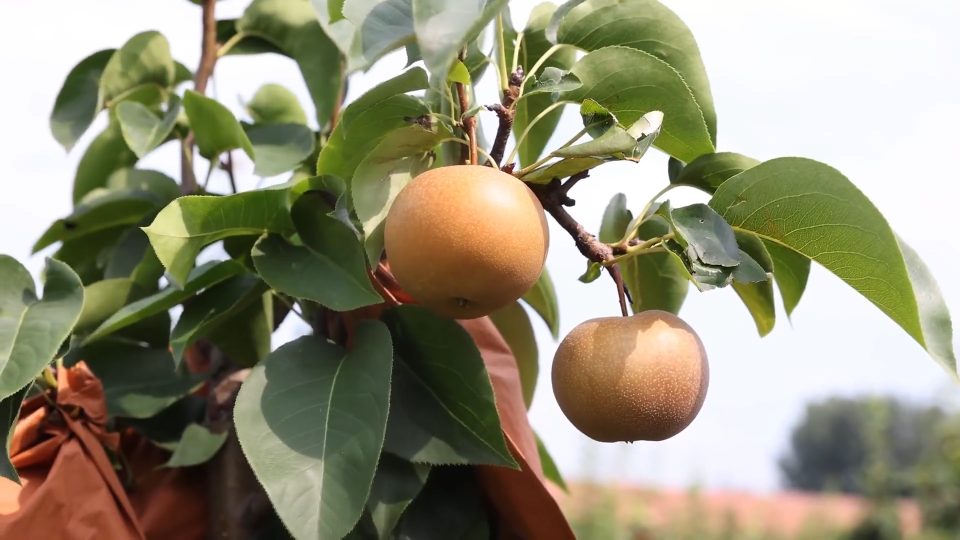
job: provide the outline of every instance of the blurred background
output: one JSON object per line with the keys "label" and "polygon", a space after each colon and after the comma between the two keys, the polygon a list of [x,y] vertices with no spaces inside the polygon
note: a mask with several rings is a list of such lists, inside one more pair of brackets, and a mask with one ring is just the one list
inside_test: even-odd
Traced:
{"label": "blurred background", "polygon": [[[791,537],[827,538],[841,530],[855,538],[894,538],[881,535],[919,532],[921,520],[951,539],[960,526],[960,390],[908,335],[837,277],[814,265],[805,296],[790,319],[780,310],[774,332],[761,340],[745,307],[730,289],[690,294],[680,314],[699,332],[711,359],[711,385],[704,409],[688,430],[665,442],[608,445],[591,442],[568,423],[553,398],[549,370],[556,345],[545,326],[536,321],[541,356],[540,377],[530,417],[572,490],[562,499],[583,538],[624,538]],[[951,278],[960,264],[960,244],[955,233],[958,174],[952,166],[960,122],[959,3],[951,1],[783,0],[663,0],[693,29],[709,74],[719,118],[718,150],[739,152],[761,160],[784,156],[803,156],[828,163],[848,176],[886,216],[894,229],[921,254],[957,319],[960,313],[960,284]],[[96,50],[119,46],[136,32],[155,28],[169,37],[175,59],[195,68],[199,58],[200,8],[186,0],[50,0],[46,2],[5,2],[0,17],[0,63],[4,129],[0,130],[0,252],[15,256],[38,276],[44,253],[31,256],[31,246],[51,221],[68,214],[74,169],[88,142],[107,123],[103,115],[69,155],[50,136],[48,118],[62,80],[75,63]],[[667,182],[667,156],[653,151],[640,164],[618,163],[604,166],[570,193],[578,201],[571,214],[595,232],[607,201],[621,191],[635,212]],[[585,319],[619,313],[615,289],[610,279],[579,283],[586,263],[564,231],[551,222],[552,241],[548,262],[560,302],[561,336]],[[222,58],[207,91],[243,118],[243,105],[263,83],[277,82],[295,91],[307,109],[312,105],[294,62],[276,55]],[[405,56],[400,50],[351,80],[348,100],[403,69]],[[177,150],[168,144],[139,164],[179,177]],[[242,154],[234,155],[240,188],[284,182],[286,177],[258,179]],[[580,117],[568,107],[552,142],[554,147],[581,129]],[[497,102],[494,70],[488,70],[477,92],[481,103]],[[290,317],[275,337],[275,348],[307,330]],[[512,0],[514,25],[521,29],[536,1]],[[216,7],[220,18],[239,17],[247,1],[224,0]],[[680,190],[670,195],[678,205],[704,201],[705,196]],[[496,131],[495,116],[480,114],[487,134]],[[211,190],[225,189],[226,179],[213,176]]]}

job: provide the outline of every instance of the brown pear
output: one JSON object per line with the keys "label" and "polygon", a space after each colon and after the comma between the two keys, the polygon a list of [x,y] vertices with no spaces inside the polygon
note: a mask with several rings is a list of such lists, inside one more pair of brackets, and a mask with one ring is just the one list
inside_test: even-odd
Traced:
{"label": "brown pear", "polygon": [[652,310],[626,317],[612,317],[592,319],[578,325],[564,338],[556,352],[552,368],[553,389],[560,408],[573,425],[590,438],[602,442],[662,441],[678,434],[694,420],[704,403],[709,383],[709,369],[707,356],[700,338],[685,321],[668,312]]}
{"label": "brown pear", "polygon": [[384,248],[391,270],[399,285],[422,305],[442,315],[457,319],[471,319],[485,316],[516,301],[536,283],[543,269],[549,244],[549,232],[543,208],[534,193],[521,180],[492,167],[464,165],[432,169],[418,176],[402,189],[394,201],[385,221]]}

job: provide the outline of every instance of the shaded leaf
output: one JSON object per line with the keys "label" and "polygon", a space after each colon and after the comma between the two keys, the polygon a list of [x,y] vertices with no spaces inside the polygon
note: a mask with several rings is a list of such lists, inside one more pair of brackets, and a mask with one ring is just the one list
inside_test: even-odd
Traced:
{"label": "shaded leaf", "polygon": [[135,189],[110,190],[105,188],[98,188],[88,193],[69,216],[54,222],[34,245],[33,254],[52,244],[77,238],[103,230],[123,225],[132,225],[138,222],[146,215],[166,203],[151,192]]}
{"label": "shaded leaf", "polygon": [[271,338],[275,327],[274,319],[273,296],[272,292],[264,292],[259,301],[255,299],[247,307],[232,315],[227,316],[225,320],[211,329],[207,335],[210,342],[237,364],[244,367],[252,367],[267,356],[272,350]]}
{"label": "shaded leaf", "polygon": [[421,493],[410,505],[400,523],[399,530],[399,538],[406,539],[435,538],[439,539],[484,540],[490,538],[490,528],[481,493],[473,469],[466,467],[434,467]]}
{"label": "shaded leaf", "polygon": [[117,116],[125,142],[138,158],[142,158],[166,141],[173,130],[180,112],[181,100],[176,94],[171,94],[167,109],[162,118],[158,118],[150,109],[138,102],[126,101],[117,105]]}
{"label": "shaded leaf", "polygon": [[740,263],[739,250],[733,229],[720,215],[707,205],[700,203],[670,210],[671,221],[680,239],[681,244],[691,248],[696,258],[706,264],[729,267],[735,267]]}
{"label": "shaded leaf", "polygon": [[258,276],[251,274],[241,274],[209,288],[185,305],[181,315],[171,332],[170,341],[174,363],[179,366],[186,348],[261,298],[267,287]]}
{"label": "shaded leaf", "polygon": [[191,423],[186,428],[180,440],[165,467],[188,467],[203,464],[213,458],[226,441],[229,432],[214,433],[199,424]]}
{"label": "shaded leaf", "polygon": [[[245,35],[237,37],[236,19],[222,19],[217,21],[216,28],[217,43],[221,44],[220,54],[225,56],[234,55],[248,55],[270,53],[281,55],[289,58],[288,54],[276,45],[269,41],[263,38],[250,35]],[[230,41],[234,42],[228,49],[223,46]]]}
{"label": "shaded leaf", "polygon": [[431,157],[425,154],[435,147],[442,139],[452,135],[443,127],[437,131],[429,130],[415,124],[395,130],[383,138],[356,168],[351,185],[354,205],[365,234],[365,247],[368,259],[372,264],[379,261],[383,248],[383,224],[396,195],[414,178],[431,167]]}
{"label": "shaded leaf", "polygon": [[432,468],[428,465],[411,463],[387,452],[381,452],[380,460],[367,502],[367,506],[377,533],[378,540],[389,540],[404,511],[420,492],[424,485]]}
{"label": "shaded leaf", "polygon": [[328,124],[335,108],[342,84],[341,59],[337,48],[322,28],[310,3],[304,0],[253,0],[236,23],[236,30],[244,35],[262,39],[276,46],[297,62],[315,107],[318,124],[322,128]]}
{"label": "shaded leaf", "polygon": [[749,311],[755,322],[760,337],[765,337],[774,329],[776,316],[773,284],[770,280],[746,284],[734,282],[732,287]]}
{"label": "shaded leaf", "polygon": [[284,124],[291,123],[307,125],[307,117],[299,101],[293,92],[278,84],[265,84],[257,90],[250,102],[245,104],[246,111],[256,124]]}
{"label": "shaded leaf", "polygon": [[459,0],[414,0],[412,10],[413,26],[421,55],[428,70],[439,77],[444,77],[461,48],[471,39],[477,36],[480,32],[503,8],[507,4],[507,0],[481,0],[470,3],[464,3]]}
{"label": "shaded leaf", "polygon": [[264,189],[220,197],[208,196],[190,196],[177,199],[163,209],[149,227],[144,228],[158,257],[173,279],[179,283],[184,283],[194,265],[196,257],[202,247],[231,236],[258,235],[268,232],[281,233],[292,231],[293,224],[286,206],[288,193],[285,189]]}
{"label": "shaded leaf", "polygon": [[949,311],[938,286],[932,274],[916,252],[897,235],[897,240],[902,253],[918,304],[920,324],[925,337],[926,348],[939,363],[952,374],[956,373],[956,362],[952,346],[953,342],[953,330]]}
{"label": "shaded leaf", "polygon": [[100,80],[99,105],[110,106],[117,98],[144,85],[153,85],[160,88],[167,88],[173,85],[175,77],[175,65],[170,52],[169,41],[157,31],[147,31],[136,34],[112,55],[103,70]]}
{"label": "shaded leaf", "polygon": [[763,241],[774,265],[774,276],[783,301],[785,311],[789,317],[797,306],[804,292],[810,272],[811,262],[809,258],[777,242],[764,239]]}
{"label": "shaded leaf", "polygon": [[[321,214],[312,219],[322,223],[324,230],[313,232],[332,249],[320,252],[305,246],[294,245],[279,235],[265,235],[257,242],[252,253],[252,258],[258,272],[271,287],[278,291],[300,299],[307,299],[340,312],[382,302],[382,298],[374,290],[367,275],[367,271],[362,249],[355,235],[335,219]],[[333,251],[338,246],[342,247],[344,251]]]}
{"label": "shaded leaf", "polygon": [[480,354],[470,335],[457,323],[415,305],[402,305],[388,310],[382,318],[391,331],[398,360],[395,364],[391,412],[385,444],[386,450],[413,462],[437,464],[466,463],[482,463],[516,467],[502,434],[490,379]]}
{"label": "shaded leaf", "polygon": [[124,232],[130,229],[126,226],[120,226],[95,233],[62,243],[60,247],[54,254],[52,258],[68,265],[78,274],[83,284],[89,284],[103,279],[104,273],[104,263]]}
{"label": "shaded leaf", "polygon": [[263,177],[275,176],[294,169],[314,152],[315,136],[312,130],[305,125],[293,123],[275,124],[255,125],[245,130],[256,156],[254,174]]}
{"label": "shaded leaf", "polygon": [[559,335],[559,312],[557,299],[554,285],[548,270],[545,266],[541,275],[535,285],[526,293],[520,298],[536,311],[547,325],[556,340]]}
{"label": "shaded leaf", "polygon": [[546,184],[556,178],[561,179],[566,178],[598,166],[606,162],[608,160],[594,157],[579,157],[575,158],[566,158],[545,167],[541,167],[521,177],[524,182],[539,184]]}
{"label": "shaded leaf", "polygon": [[126,231],[112,250],[104,270],[104,279],[128,278],[149,289],[155,289],[158,281],[164,273],[164,269],[150,245],[148,237],[138,228],[131,228]]}
{"label": "shaded leaf", "polygon": [[214,100],[191,90],[187,90],[183,99],[183,105],[190,122],[200,155],[210,160],[229,150],[242,149],[250,158],[255,160],[255,155],[250,141],[238,121],[226,107]]}
{"label": "shaded leaf", "polygon": [[630,47],[644,51],[667,63],[679,73],[689,86],[700,109],[712,141],[716,141],[717,119],[709,82],[696,40],[690,30],[676,14],[657,0],[573,0],[563,5],[551,20],[547,35],[551,42],[570,44],[587,51],[592,51],[609,46],[617,45]]}
{"label": "shaded leaf", "polygon": [[73,328],[74,333],[84,334],[96,328],[108,318],[129,303],[141,299],[147,294],[147,290],[142,286],[128,278],[116,278],[92,283],[84,288],[84,302],[82,310]]}
{"label": "shaded leaf", "polygon": [[527,410],[531,406],[536,387],[539,371],[539,352],[532,324],[526,311],[519,302],[514,302],[508,306],[489,315],[490,318],[514,355],[519,372],[521,387]]}
{"label": "shaded leaf", "polygon": [[543,471],[544,477],[551,481],[566,492],[569,493],[569,490],[556,464],[546,448],[540,437],[535,433],[534,435],[536,439],[538,451]]}
{"label": "shaded leaf", "polygon": [[[551,2],[544,2],[534,7],[530,14],[521,44],[518,62],[528,72],[552,45],[546,38],[544,31],[556,8]],[[535,124],[519,147],[518,156],[521,166],[528,166],[540,158],[560,120],[563,111],[561,107],[550,112]],[[523,98],[516,105],[513,132],[517,138],[527,129],[533,119],[554,103],[553,95],[542,93]],[[568,48],[557,51],[543,63],[543,73],[549,68],[570,70],[576,59],[574,50]],[[508,32],[506,38],[508,42],[506,50],[508,69],[512,71],[513,45],[516,36],[516,32]],[[524,92],[529,92],[533,84],[532,79],[525,85]]]}
{"label": "shaded leaf", "polygon": [[627,208],[627,203],[626,196],[622,193],[617,193],[610,201],[605,209],[602,219],[598,235],[598,241],[605,243],[615,243],[619,241],[626,231],[628,226],[633,219],[632,213]]}
{"label": "shaded leaf", "polygon": [[33,279],[25,268],[12,257],[0,254],[0,399],[8,398],[18,392],[33,380],[54,357],[63,342],[69,335],[82,310],[84,299],[83,288],[78,276],[64,263],[47,258],[44,272],[45,278],[43,299],[37,297]]}
{"label": "shaded leaf", "polygon": [[[620,264],[624,282],[631,295],[631,308],[634,313],[650,310],[659,310],[678,314],[689,291],[689,280],[683,266],[670,253],[650,253],[627,259]],[[637,235],[641,239],[650,239],[670,233],[670,226],[657,216],[641,224]],[[622,232],[617,239],[623,236]]]}
{"label": "shaded leaf", "polygon": [[110,191],[135,190],[149,192],[166,204],[180,197],[180,188],[176,181],[160,171],[145,169],[123,168],[115,171],[108,177],[105,187]]}
{"label": "shaded leaf", "polygon": [[[921,345],[950,373],[956,374],[956,363],[950,338],[943,323],[932,323],[928,317],[934,312],[942,322],[945,308],[941,308],[942,300],[925,272],[910,270],[898,239],[876,207],[842,174],[829,166],[804,158],[780,158],[765,162],[741,173],[721,185],[709,203],[734,227],[752,232],[765,239],[781,243],[816,261],[846,282],[877,306]],[[917,260],[911,252],[912,265]]]}
{"label": "shaded leaf", "polygon": [[690,185],[699,188],[708,193],[712,194],[725,181],[743,171],[758,165],[760,161],[740,154],[729,152],[706,154],[699,157],[684,167],[670,183]]}
{"label": "shaded leaf", "polygon": [[165,448],[175,448],[176,443],[181,439],[187,427],[192,423],[200,423],[205,420],[207,409],[207,398],[195,395],[187,395],[152,417],[139,419],[129,418],[123,418],[123,424],[131,426],[148,439]]}
{"label": "shaded leaf", "polygon": [[338,539],[346,535],[362,515],[373,480],[387,423],[392,356],[390,335],[380,322],[364,321],[357,325],[354,350],[348,352],[337,346],[312,336],[300,338],[279,348],[253,369],[240,390],[235,409],[236,429],[244,453],[287,529],[298,539]]}
{"label": "shaded leaf", "polygon": [[349,129],[355,119],[360,117],[370,109],[392,97],[414,91],[427,89],[430,85],[427,74],[421,67],[415,67],[404,72],[373,87],[348,105],[344,111],[340,123],[343,127],[344,132]]}
{"label": "shaded leaf", "polygon": [[104,69],[116,49],[108,49],[93,53],[79,62],[68,74],[57,96],[50,119],[50,128],[55,140],[69,152],[93,122],[99,111],[99,82]]}
{"label": "shaded leaf", "polygon": [[203,381],[204,375],[177,373],[170,351],[165,347],[154,348],[141,346],[127,342],[105,340],[82,347],[82,358],[103,385],[107,411],[112,416],[139,418],[150,418],[188,394]]}
{"label": "shaded leaf", "polygon": [[689,162],[701,155],[714,152],[714,147],[699,107],[682,77],[672,67],[656,57],[640,50],[623,47],[607,47],[587,54],[570,69],[584,84],[578,89],[561,93],[561,100],[580,102],[590,97],[617,116],[622,125],[631,125],[647,113],[658,110],[664,114],[663,126],[654,143],[658,148],[682,161]]}
{"label": "shaded leaf", "polygon": [[109,125],[99,134],[93,140],[87,148],[77,167],[73,187],[73,201],[76,205],[90,192],[97,188],[104,187],[111,175],[118,170],[133,166],[137,162],[138,158],[129,148],[124,140],[119,121],[112,117]]}
{"label": "shaded leaf", "polygon": [[0,430],[5,434],[4,439],[5,443],[4,452],[0,458],[0,477],[8,479],[20,485],[20,478],[17,469],[12,463],[10,457],[10,450],[14,429],[18,421],[23,400],[32,385],[28,384],[13,394],[0,400]]}
{"label": "shaded leaf", "polygon": [[200,291],[242,273],[244,269],[242,265],[234,261],[211,261],[195,268],[191,271],[182,289],[174,287],[169,287],[157,293],[127,305],[112,315],[98,327],[85,339],[85,344],[98,339],[131,325],[168,310]]}

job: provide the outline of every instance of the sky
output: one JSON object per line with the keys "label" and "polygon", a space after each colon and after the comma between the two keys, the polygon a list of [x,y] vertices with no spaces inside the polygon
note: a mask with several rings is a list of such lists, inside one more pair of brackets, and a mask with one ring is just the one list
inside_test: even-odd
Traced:
{"label": "sky", "polygon": [[[874,202],[895,229],[925,259],[955,317],[960,313],[960,286],[951,272],[960,265],[960,243],[954,237],[959,174],[952,167],[960,122],[960,76],[955,57],[960,48],[960,3],[944,1],[788,0],[667,0],[696,36],[709,75],[719,120],[718,151],[736,151],[762,160],[797,155],[825,162],[843,172]],[[805,295],[789,321],[778,304],[777,329],[761,340],[748,313],[731,289],[690,293],[680,315],[697,330],[709,354],[711,374],[709,393],[700,415],[685,432],[660,443],[604,444],[592,442],[570,425],[558,407],[551,391],[550,366],[557,345],[543,324],[535,320],[542,364],[530,420],[566,476],[671,487],[698,486],[767,492],[781,485],[776,463],[787,447],[789,434],[809,401],[835,395],[888,393],[923,402],[959,402],[960,390],[911,338],[858,293],[824,269],[814,266]],[[0,133],[0,251],[24,262],[37,277],[52,248],[31,257],[31,246],[51,222],[69,213],[72,177],[85,146],[106,123],[103,115],[69,155],[53,140],[47,123],[63,78],[78,61],[95,51],[121,45],[136,32],[155,29],[169,37],[175,58],[194,68],[199,60],[200,9],[185,0],[100,0],[96,2],[7,2],[0,20],[0,65],[6,82],[0,86],[4,126]],[[622,191],[635,212],[666,183],[666,155],[653,151],[638,164],[620,163],[603,166],[571,192],[577,203],[570,213],[589,229],[596,231],[609,198]],[[576,281],[586,264],[565,232],[551,222],[551,247],[547,262],[560,300],[561,336],[586,319],[619,314],[615,288],[607,277],[588,285]],[[308,94],[294,62],[274,55],[221,59],[209,91],[240,116],[242,105],[264,82],[280,83],[294,90],[311,112]],[[403,69],[403,53],[391,55],[352,80],[348,100]],[[179,160],[169,144],[139,163],[178,176]],[[574,109],[567,109],[552,144],[559,145],[582,127]],[[521,29],[536,1],[511,1],[515,25]],[[223,0],[217,6],[219,17],[238,17],[247,3],[243,0]],[[305,331],[293,317],[275,336],[275,347]],[[477,92],[483,102],[495,102],[495,74],[489,70]],[[252,164],[237,156],[241,187],[255,187]],[[705,201],[703,195],[675,190],[670,197],[674,205]],[[480,119],[489,134],[495,131],[495,118],[483,112]]]}

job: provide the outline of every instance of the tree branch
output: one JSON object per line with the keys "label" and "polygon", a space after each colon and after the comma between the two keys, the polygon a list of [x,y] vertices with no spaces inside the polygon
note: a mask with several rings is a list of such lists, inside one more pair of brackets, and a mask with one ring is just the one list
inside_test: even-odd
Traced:
{"label": "tree branch", "polygon": [[[202,21],[203,33],[200,63],[194,78],[194,91],[204,95],[209,78],[213,72],[217,57],[218,44],[216,38],[216,25],[215,8],[216,0],[203,0],[202,9]],[[194,142],[194,135],[192,130],[184,140],[181,159],[181,192],[186,195],[195,193],[197,189],[197,183],[192,161]]]}
{"label": "tree branch", "polygon": [[500,104],[491,105],[486,107],[490,111],[496,112],[499,118],[499,127],[490,154],[495,163],[488,162],[488,165],[500,167],[514,122],[515,112],[513,105],[520,95],[521,86],[523,82],[524,74],[522,67],[518,66],[510,76],[507,89],[503,91],[502,100]]}

